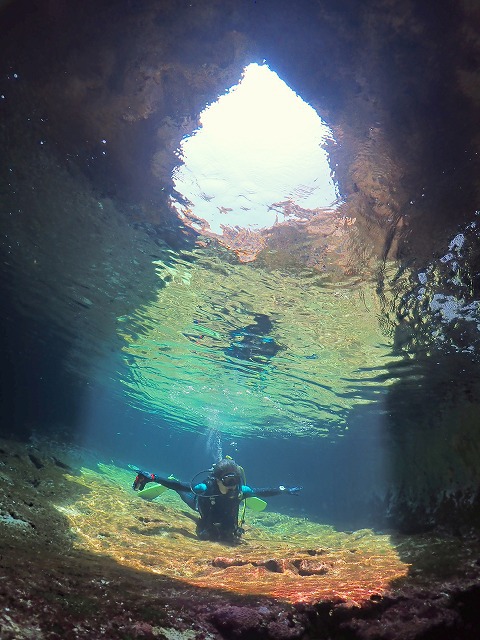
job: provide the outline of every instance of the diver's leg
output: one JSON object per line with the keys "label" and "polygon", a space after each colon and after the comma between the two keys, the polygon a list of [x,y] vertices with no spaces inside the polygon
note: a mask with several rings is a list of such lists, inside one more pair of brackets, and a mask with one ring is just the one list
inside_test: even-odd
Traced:
{"label": "diver's leg", "polygon": [[[193,492],[183,491],[177,491],[177,493],[180,497],[187,505],[198,513],[199,512],[198,505],[198,501],[197,497]],[[200,540],[210,540],[216,538],[212,538],[212,532],[208,530],[205,526],[204,519],[200,515],[200,518],[197,522],[196,529],[197,535]]]}
{"label": "diver's leg", "polygon": [[205,527],[205,522],[201,519],[197,521],[196,529],[197,537],[201,540],[216,540],[215,532]]}

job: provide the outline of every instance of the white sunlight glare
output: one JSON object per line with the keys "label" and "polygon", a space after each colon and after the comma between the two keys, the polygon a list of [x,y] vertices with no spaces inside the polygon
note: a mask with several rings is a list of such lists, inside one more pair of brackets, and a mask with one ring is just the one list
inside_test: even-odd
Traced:
{"label": "white sunlight glare", "polygon": [[[222,225],[254,229],[268,228],[287,219],[281,209],[271,205],[289,200],[304,209],[332,208],[339,195],[333,179],[325,146],[326,141],[333,139],[332,132],[313,109],[297,95],[266,65],[251,64],[245,68],[241,81],[200,114],[201,128],[182,141],[179,156],[183,162],[172,174],[175,190],[190,202],[193,215],[207,222],[211,233],[222,234]],[[175,200],[173,205],[181,216],[183,208]]]}

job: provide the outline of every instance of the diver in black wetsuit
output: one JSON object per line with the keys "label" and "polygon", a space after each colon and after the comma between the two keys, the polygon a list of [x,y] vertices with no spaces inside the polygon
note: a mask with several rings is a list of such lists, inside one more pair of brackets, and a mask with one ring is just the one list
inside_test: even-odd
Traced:
{"label": "diver in black wetsuit", "polygon": [[242,501],[251,497],[266,497],[286,493],[292,495],[297,495],[301,487],[253,488],[244,483],[244,470],[232,460],[227,458],[215,464],[211,470],[212,474],[203,482],[194,485],[186,483],[138,470],[133,486],[133,490],[142,490],[148,482],[157,482],[170,489],[175,490],[186,504],[199,513],[200,517],[197,523],[197,536],[203,540],[220,541],[230,543],[238,542],[244,531],[239,523],[239,508]]}

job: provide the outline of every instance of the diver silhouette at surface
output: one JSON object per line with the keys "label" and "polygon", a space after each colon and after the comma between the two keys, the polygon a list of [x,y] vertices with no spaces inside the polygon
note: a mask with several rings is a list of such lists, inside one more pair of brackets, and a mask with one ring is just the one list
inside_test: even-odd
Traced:
{"label": "diver silhouette at surface", "polygon": [[245,484],[245,478],[243,468],[238,465],[230,458],[224,458],[217,463],[209,470],[211,474],[202,482],[195,484],[188,484],[175,479],[160,476],[136,469],[137,475],[132,486],[134,490],[143,490],[147,482],[155,482],[175,491],[188,506],[197,511],[200,517],[197,522],[197,536],[203,540],[219,541],[232,544],[239,542],[244,531],[242,527],[243,519],[239,522],[240,505],[242,501],[261,496],[266,497],[284,494],[297,495],[302,487],[253,488]]}
{"label": "diver silhouette at surface", "polygon": [[275,356],[281,348],[270,335],[273,329],[273,323],[267,314],[255,314],[254,318],[254,322],[240,329],[235,330],[229,333],[232,339],[231,345],[224,350],[227,355],[238,359],[260,363],[265,363]]}

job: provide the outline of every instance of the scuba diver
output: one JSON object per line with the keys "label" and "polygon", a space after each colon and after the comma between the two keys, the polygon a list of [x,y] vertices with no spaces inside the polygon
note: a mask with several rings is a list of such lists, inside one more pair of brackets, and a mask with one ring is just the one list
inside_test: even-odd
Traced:
{"label": "scuba diver", "polygon": [[136,491],[142,491],[147,483],[152,482],[158,483],[169,489],[176,491],[183,501],[191,508],[199,513],[200,517],[197,522],[197,535],[201,540],[220,541],[232,544],[238,543],[244,531],[242,527],[244,516],[244,511],[239,524],[239,512],[241,502],[261,496],[267,497],[283,494],[297,495],[303,487],[253,488],[245,484],[245,476],[243,468],[235,463],[232,458],[224,458],[215,464],[207,471],[211,473],[204,482],[193,484],[195,480],[203,471],[195,476],[189,485],[171,477],[167,478],[135,469],[137,475],[131,487]]}

